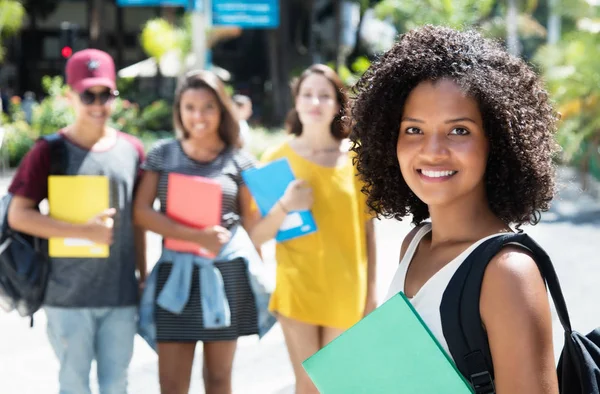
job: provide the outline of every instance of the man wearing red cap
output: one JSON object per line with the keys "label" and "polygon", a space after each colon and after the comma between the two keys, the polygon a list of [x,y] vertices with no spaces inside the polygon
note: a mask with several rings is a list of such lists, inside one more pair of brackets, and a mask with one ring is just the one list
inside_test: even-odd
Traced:
{"label": "man wearing red cap", "polygon": [[117,94],[114,62],[109,54],[95,49],[87,49],[74,54],[66,64],[67,83],[70,88],[68,96],[76,115],[75,123],[57,132],[62,142],[66,175],[103,175],[109,178],[111,207],[85,224],[66,223],[41,214],[37,209],[39,203],[47,197],[50,166],[58,159],[50,156],[50,144],[45,140],[39,140],[23,159],[9,189],[14,196],[8,212],[8,223],[13,229],[39,237],[82,238],[98,243],[110,244],[110,255],[106,258],[51,258],[52,266],[44,303],[48,324],[47,330],[50,342],[60,362],[59,382],[61,394],[90,394],[89,379],[91,363],[95,359],[97,363],[98,381],[101,394],[127,394],[127,371],[132,356],[134,339],[136,332],[136,309],[138,293],[137,269],[140,281],[145,279],[146,272],[144,232],[134,227],[132,219],[132,202],[144,155],[143,145],[136,138],[108,127],[107,123],[112,111],[112,104]]}

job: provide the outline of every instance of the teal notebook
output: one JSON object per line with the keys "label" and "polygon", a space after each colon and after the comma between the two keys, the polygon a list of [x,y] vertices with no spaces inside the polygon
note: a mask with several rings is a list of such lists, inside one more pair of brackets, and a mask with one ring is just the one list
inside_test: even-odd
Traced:
{"label": "teal notebook", "polygon": [[417,313],[403,292],[397,294],[315,354],[303,362],[303,366],[321,394],[438,394],[442,393],[463,394],[473,394],[472,389]]}

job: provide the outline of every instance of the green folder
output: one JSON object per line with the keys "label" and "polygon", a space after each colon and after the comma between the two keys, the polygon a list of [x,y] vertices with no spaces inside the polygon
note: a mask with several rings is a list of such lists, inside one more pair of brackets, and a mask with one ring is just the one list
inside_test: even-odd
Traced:
{"label": "green folder", "polygon": [[312,356],[303,362],[303,366],[321,394],[439,394],[443,393],[462,394],[472,394],[473,390],[427,327],[404,294],[400,292]]}

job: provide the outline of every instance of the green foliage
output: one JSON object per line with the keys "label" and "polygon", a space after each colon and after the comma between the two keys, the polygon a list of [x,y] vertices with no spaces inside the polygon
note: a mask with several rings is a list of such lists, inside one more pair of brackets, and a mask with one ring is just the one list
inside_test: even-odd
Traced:
{"label": "green foliage", "polygon": [[191,35],[192,27],[191,16],[187,13],[183,18],[183,22],[181,27],[176,30],[179,38],[178,45],[179,43],[179,49],[182,54],[186,54],[191,53],[192,49],[192,33]]}
{"label": "green foliage", "polygon": [[[477,28],[487,36],[502,39],[507,39],[507,19],[509,0],[416,0],[412,1],[396,0],[382,0],[375,8],[378,18],[391,21],[400,33],[425,24],[444,25],[458,29]],[[523,55],[526,59],[531,56],[543,42],[546,36],[546,30],[542,23],[532,15],[539,8],[538,0],[512,0],[516,3],[518,15],[516,21],[518,38],[523,48]]]}
{"label": "green foliage", "polygon": [[[25,120],[23,112],[17,112],[14,117],[12,123],[0,125],[4,130],[4,139],[2,145],[2,149],[5,149],[9,160],[9,165],[16,165],[32,146],[38,136]],[[18,104],[13,104],[10,108],[14,110],[18,108]]]}
{"label": "green foliage", "polygon": [[3,34],[14,34],[20,30],[25,14],[25,9],[21,3],[21,2],[14,0],[0,0],[0,31]]}
{"label": "green foliage", "polygon": [[[193,38],[192,29],[192,20],[190,14],[185,14],[178,22],[178,24],[172,24],[164,18],[157,18],[147,21],[143,27],[140,37],[140,42],[145,53],[159,61],[167,52],[174,52],[179,56],[182,63],[185,63],[185,59],[188,54],[192,52],[192,42]],[[206,44],[213,47],[217,42],[235,37],[241,34],[241,29],[229,26],[215,26],[205,31]]]}
{"label": "green foliage", "polygon": [[48,96],[37,105],[33,110],[32,123],[32,129],[37,132],[37,136],[41,136],[51,134],[62,128],[74,122],[75,118],[69,102],[66,96],[67,87],[63,85],[63,81],[61,77],[54,77],[44,76],[42,79],[42,85]]}
{"label": "green foliage", "polygon": [[156,18],[147,21],[144,26],[140,38],[140,42],[144,52],[155,59],[159,59],[168,52],[180,46],[181,42],[181,35],[175,27],[163,18]]}
{"label": "green foliage", "polygon": [[[517,18],[518,30],[520,38],[524,40],[535,38],[546,38],[546,30],[543,25],[529,14],[520,14]],[[481,25],[482,30],[492,37],[505,37],[507,29],[505,17],[500,15],[491,18]]]}
{"label": "green foliage", "polygon": [[127,100],[117,99],[113,105],[113,110],[109,122],[109,126],[133,135],[138,136],[140,132],[140,128],[144,126],[139,113],[139,106]]}
{"label": "green foliage", "polygon": [[[366,70],[370,67],[371,63],[369,59],[363,56],[362,56],[355,59],[350,68],[345,65],[341,65],[339,68],[338,73],[343,83],[348,87],[350,87],[354,85]],[[332,62],[327,65],[332,68],[336,68],[333,62]]]}
{"label": "green foliage", "polygon": [[154,131],[168,130],[172,129],[172,107],[165,100],[157,100],[144,108],[140,115],[140,129],[145,130],[156,130]]}
{"label": "green foliage", "polygon": [[283,129],[270,129],[262,127],[252,127],[250,131],[250,135],[248,143],[244,148],[245,149],[259,159],[265,150],[281,143],[289,136]]}
{"label": "green foliage", "polygon": [[5,48],[1,45],[2,39],[8,36],[16,34],[21,28],[25,14],[25,9],[21,3],[21,2],[14,0],[0,0],[0,63],[3,61],[5,53]]}
{"label": "green foliage", "polygon": [[136,86],[136,79],[135,77],[123,78],[121,77],[117,79],[117,89],[119,92],[121,97],[122,96],[127,96],[131,94],[136,92],[138,89]]}
{"label": "green foliage", "polygon": [[[62,77],[51,77],[45,76],[41,82],[48,95],[38,104],[33,109],[31,124],[26,123],[18,97],[13,98],[9,117],[3,120],[6,132],[3,147],[8,153],[10,165],[16,165],[27,151],[40,136],[51,134],[75,122],[75,117],[66,94],[68,88],[63,85]],[[118,97],[114,102],[113,112],[109,121],[109,125],[122,131],[139,137],[146,141],[153,141],[166,130],[170,130],[172,126],[172,117],[170,105],[163,101],[156,101],[142,109],[136,104]]]}
{"label": "green foliage", "polygon": [[400,32],[409,30],[421,25],[427,24],[444,25],[456,28],[461,28],[477,24],[482,20],[490,16],[495,2],[495,0],[416,0],[412,1],[396,0],[382,0],[375,8],[376,15],[381,19],[390,19]]}
{"label": "green foliage", "polygon": [[172,132],[165,131],[153,132],[148,132],[146,131],[137,136],[141,141],[144,146],[145,151],[148,152],[156,142],[163,139],[172,138],[174,136]]}
{"label": "green foliage", "polygon": [[594,13],[594,6],[590,5],[590,3],[584,0],[562,0],[557,2],[556,11],[565,18],[577,20],[578,19]]}
{"label": "green foliage", "polygon": [[557,138],[564,150],[563,154],[566,161],[576,161],[582,158],[582,148],[588,146],[597,146],[600,141],[600,87],[600,36],[590,25],[581,21],[592,21],[599,16],[600,10],[596,7],[587,7],[581,6],[578,12],[584,12],[585,18],[581,18],[576,22],[580,29],[574,30],[563,35],[563,39],[555,46],[542,46],[533,60],[539,65],[544,75],[547,87],[561,115],[561,120]]}
{"label": "green foliage", "polygon": [[[44,77],[43,83],[48,95],[43,101],[34,108],[31,126],[26,121],[17,96],[12,99],[9,117],[3,116],[2,126],[6,131],[2,147],[8,156],[10,166],[17,166],[21,159],[33,145],[36,139],[43,135],[52,133],[74,122],[74,117],[65,94],[66,89],[63,85],[60,77]],[[157,140],[174,137],[171,131],[172,113],[171,106],[164,101],[156,101],[142,109],[136,104],[119,98],[115,100],[113,113],[109,122],[113,127],[136,136],[141,140],[147,151]],[[272,130],[260,127],[255,127],[251,129],[249,141],[246,149],[259,158],[268,147],[281,143],[287,136],[281,129]]]}

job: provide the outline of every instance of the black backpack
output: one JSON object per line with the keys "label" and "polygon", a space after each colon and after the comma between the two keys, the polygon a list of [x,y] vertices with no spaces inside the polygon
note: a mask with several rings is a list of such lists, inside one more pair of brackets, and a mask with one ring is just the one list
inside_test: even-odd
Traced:
{"label": "black backpack", "polygon": [[[22,316],[29,316],[33,327],[33,315],[41,306],[43,302],[48,279],[51,267],[47,252],[47,240],[39,238],[13,230],[8,224],[7,215],[13,196],[9,193],[0,199],[0,307],[8,312],[15,310]],[[47,141],[50,146],[50,175],[61,175],[65,173],[67,166],[67,157],[63,138],[56,133],[41,138]]]}
{"label": "black backpack", "polygon": [[571,324],[566,305],[558,279],[551,260],[544,250],[525,233],[498,236],[484,242],[473,251],[456,272],[444,293],[440,308],[443,332],[451,354],[459,370],[473,386],[476,394],[495,394],[493,365],[488,340],[482,324],[479,307],[481,287],[486,267],[490,260],[507,244],[518,244],[531,252],[547,285],[557,311],[558,316],[565,332],[565,344],[557,366],[560,394],[600,394],[600,327],[585,336],[571,329]]}

